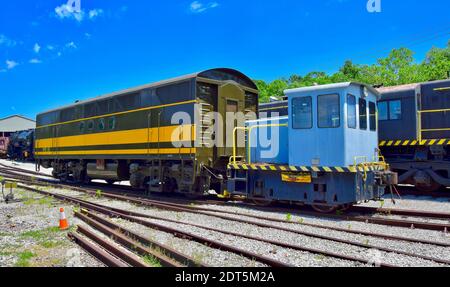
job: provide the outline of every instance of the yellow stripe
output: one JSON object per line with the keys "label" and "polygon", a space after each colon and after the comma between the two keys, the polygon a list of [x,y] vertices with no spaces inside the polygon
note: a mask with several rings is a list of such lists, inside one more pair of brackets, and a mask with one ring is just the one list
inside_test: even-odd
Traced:
{"label": "yellow stripe", "polygon": [[443,139],[439,141],[438,144],[439,145],[443,145],[444,144],[446,140],[444,139]]}
{"label": "yellow stripe", "polygon": [[55,126],[62,125],[79,122],[89,120],[107,117],[115,116],[120,115],[137,112],[151,110],[161,108],[174,106],[186,104],[194,103],[198,102],[195,100],[191,100],[189,101],[179,102],[170,104],[155,106],[144,108],[138,109],[122,112],[114,113],[98,116],[88,118],[84,118],[65,122],[53,124],[42,126],[37,127],[36,129],[40,129],[42,128]]}
{"label": "yellow stripe", "polygon": [[185,125],[181,126],[172,126],[156,128],[128,130],[93,134],[89,134],[56,138],[37,140],[35,146],[37,148],[48,148],[57,147],[61,148],[68,147],[82,147],[104,145],[136,144],[143,143],[173,142],[186,141],[195,141],[195,125]]}
{"label": "yellow stripe", "polygon": [[289,166],[290,170],[294,171],[298,171],[296,167],[294,166],[290,166],[290,168]]}
{"label": "yellow stripe", "polygon": [[393,141],[389,141],[387,144],[387,146],[391,146],[393,143]]}
{"label": "yellow stripe", "polygon": [[244,170],[248,170],[248,166],[244,164],[242,166]]}
{"label": "yellow stripe", "polygon": [[267,170],[267,167],[266,166],[260,166],[261,170],[265,170],[263,171]]}
{"label": "yellow stripe", "polygon": [[332,170],[328,167],[323,167],[326,172],[332,172]]}
{"label": "yellow stripe", "polygon": [[251,165],[251,167],[253,170],[257,170],[258,168],[257,169],[256,165]]}
{"label": "yellow stripe", "polygon": [[286,171],[288,169],[284,166],[280,166],[280,168],[282,171]]}
{"label": "yellow stripe", "polygon": [[422,140],[420,143],[420,145],[425,145],[427,141],[428,140]]}
{"label": "yellow stripe", "polygon": [[401,143],[400,139],[399,142],[398,140],[395,144],[395,146],[399,146]]}
{"label": "yellow stripe", "polygon": [[412,145],[416,145],[417,144],[417,140],[415,140],[410,144]]}
{"label": "yellow stripe", "polygon": [[320,171],[320,169],[316,167],[313,166],[312,169],[313,171],[318,172]]}
{"label": "yellow stripe", "polygon": [[343,171],[345,170],[340,167],[335,167],[335,169],[339,172],[345,172]]}
{"label": "yellow stripe", "polygon": [[197,149],[185,148],[180,149],[174,148],[168,149],[138,149],[132,150],[134,149],[116,150],[101,150],[79,151],[69,151],[47,152],[36,152],[36,155],[44,156],[73,155],[120,155],[143,154],[186,154],[195,153]]}
{"label": "yellow stripe", "polygon": [[380,144],[380,146],[384,146],[386,143],[386,141],[382,141]]}
{"label": "yellow stripe", "polygon": [[288,108],[288,106],[279,106],[281,107],[278,107],[266,108],[258,110],[261,111],[259,112],[272,110],[279,109]]}
{"label": "yellow stripe", "polygon": [[433,144],[437,142],[437,140],[431,140],[429,143],[429,145],[435,145]]}
{"label": "yellow stripe", "polygon": [[408,140],[407,140],[403,142],[403,146],[407,146],[408,145],[410,141]]}
{"label": "yellow stripe", "polygon": [[270,166],[270,168],[271,170],[275,171],[278,169],[274,166]]}
{"label": "yellow stripe", "polygon": [[356,168],[354,167],[349,167],[349,170],[352,172],[356,172]]}
{"label": "yellow stripe", "polygon": [[301,167],[300,167],[302,171],[309,171],[309,169],[307,167],[303,166]]}

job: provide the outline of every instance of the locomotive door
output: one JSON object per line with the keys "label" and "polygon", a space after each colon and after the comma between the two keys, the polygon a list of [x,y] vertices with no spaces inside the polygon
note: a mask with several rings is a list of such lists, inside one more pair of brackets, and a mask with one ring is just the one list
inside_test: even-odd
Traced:
{"label": "locomotive door", "polygon": [[[220,115],[222,116],[223,124],[222,134],[220,138],[221,143],[218,143],[217,152],[218,156],[223,157],[230,157],[233,153],[233,144],[232,142],[234,129],[238,126],[238,118],[245,118],[244,114],[245,108],[245,91],[240,88],[235,82],[229,82],[219,87],[219,91],[218,110]],[[237,150],[237,155],[243,155],[245,151],[245,147],[242,147]],[[240,111],[243,115],[238,115]],[[243,123],[239,125],[245,124]]]}

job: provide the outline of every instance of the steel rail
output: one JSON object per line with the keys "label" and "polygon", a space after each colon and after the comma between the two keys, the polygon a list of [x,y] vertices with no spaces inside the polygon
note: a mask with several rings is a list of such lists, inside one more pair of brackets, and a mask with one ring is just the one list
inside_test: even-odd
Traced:
{"label": "steel rail", "polygon": [[112,255],[98,245],[94,244],[90,242],[86,239],[75,233],[68,233],[68,237],[74,242],[78,244],[78,245],[89,253],[107,266],[110,267],[131,267],[127,264],[116,257]]}
{"label": "steel rail", "polygon": [[[434,241],[411,238],[399,236],[395,236],[383,234],[348,229],[321,225],[302,222],[293,222],[279,219],[253,215],[242,213],[225,211],[208,208],[203,208],[181,205],[186,208],[189,208],[188,212],[195,212],[191,209],[196,209],[211,212],[218,212],[223,214],[227,214],[236,215],[254,218],[269,221],[279,222],[284,223],[297,224],[316,228],[332,230],[355,234],[375,237],[387,239],[404,241],[418,243],[449,247],[450,243],[447,243]],[[137,197],[130,198],[129,196],[123,196],[116,194],[112,194],[104,193],[103,196],[115,199],[129,201],[133,201],[136,203],[143,204],[144,202],[149,200]],[[79,191],[85,192],[93,194],[93,192],[85,189],[79,189]],[[167,206],[164,206],[165,209],[173,210],[174,209]],[[171,205],[174,203],[166,203],[163,205]],[[136,198],[140,200],[139,202],[134,201]],[[218,216],[212,214],[209,216]],[[158,204],[162,204],[159,201]],[[162,205],[158,206],[162,208]],[[378,211],[382,211],[379,208]]]}
{"label": "steel rail", "polygon": [[[273,240],[270,240],[262,238],[223,230],[190,223],[167,219],[160,217],[137,213],[113,208],[109,208],[95,203],[89,203],[101,208],[107,208],[125,217],[134,216],[159,220],[179,224],[192,226],[233,236],[242,237],[248,239],[275,245],[286,248],[317,254],[323,254],[331,257],[364,263],[368,261],[361,258],[339,254],[334,252],[330,252],[296,245]],[[238,220],[244,223],[260,226],[260,227],[273,228],[280,230],[303,235],[337,242],[351,245],[367,249],[377,249],[381,251],[390,252],[412,257],[449,265],[450,265],[450,261],[422,255],[410,253],[398,250],[368,244],[364,244],[338,238],[306,232],[303,232],[275,226],[267,224],[256,223],[253,221]],[[134,219],[135,222],[145,225],[152,224],[148,222]],[[394,265],[386,264],[382,264],[381,267],[395,267]],[[90,204],[83,200],[78,200],[88,205]],[[227,219],[235,221],[237,219],[228,217]],[[187,211],[182,208],[177,211]],[[76,217],[80,215],[76,213]],[[124,218],[129,220],[129,218]]]}
{"label": "steel rail", "polygon": [[154,229],[172,234],[179,238],[192,240],[210,247],[227,251],[246,257],[253,260],[256,260],[274,267],[293,267],[293,265],[287,264],[255,253],[250,251],[232,246],[219,242],[185,231],[159,224],[149,222],[126,214],[125,210],[123,214],[115,211],[107,207],[102,206],[90,203],[71,197],[39,190],[24,186],[21,186],[21,188],[48,196],[64,201],[75,203],[85,208],[90,209],[111,217],[118,217]]}
{"label": "steel rail", "polygon": [[[134,254],[123,251],[119,248],[106,240],[97,235],[93,232],[82,226],[77,226],[77,232],[85,236],[93,241],[112,254],[128,264],[133,267],[152,267],[146,263],[140,258]],[[110,236],[115,236],[112,232]]]}
{"label": "steel rail", "polygon": [[[137,252],[143,256],[151,256],[159,259],[162,266],[165,267],[186,267],[186,265],[181,264],[166,256],[161,254],[157,254],[157,252],[143,246],[138,242],[128,238],[124,235],[82,214],[78,212],[74,212],[75,216],[82,220],[89,225],[103,233],[118,243],[124,246],[131,251]],[[151,267],[142,261],[139,257],[135,256],[131,256],[127,257],[127,253],[121,252],[126,255],[122,255],[118,256],[128,263],[134,267]],[[90,233],[85,235],[89,237],[94,235],[93,233],[84,228],[80,226],[79,228],[81,233]],[[116,253],[115,249],[112,253]],[[109,250],[108,248],[105,249]]]}

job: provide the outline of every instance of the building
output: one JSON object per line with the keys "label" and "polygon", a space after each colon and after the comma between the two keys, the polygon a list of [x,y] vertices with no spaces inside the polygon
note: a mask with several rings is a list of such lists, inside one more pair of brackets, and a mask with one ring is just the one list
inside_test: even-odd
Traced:
{"label": "building", "polygon": [[8,137],[12,133],[19,131],[27,130],[31,129],[35,129],[36,125],[35,121],[19,115],[15,115],[0,119],[0,137]]}

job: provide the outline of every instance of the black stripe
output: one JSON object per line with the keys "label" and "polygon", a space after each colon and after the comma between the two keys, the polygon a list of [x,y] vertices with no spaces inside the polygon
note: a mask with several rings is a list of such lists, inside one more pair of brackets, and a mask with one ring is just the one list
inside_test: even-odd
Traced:
{"label": "black stripe", "polygon": [[[130,144],[108,145],[84,146],[77,147],[45,148],[36,148],[35,151],[38,152],[65,151],[78,151],[101,150],[115,150],[138,149],[147,149],[170,148],[179,148],[174,146],[172,142],[164,142],[160,143],[150,143]],[[194,147],[195,142],[183,141],[185,142],[180,142],[183,144],[183,148],[189,148]]]}

